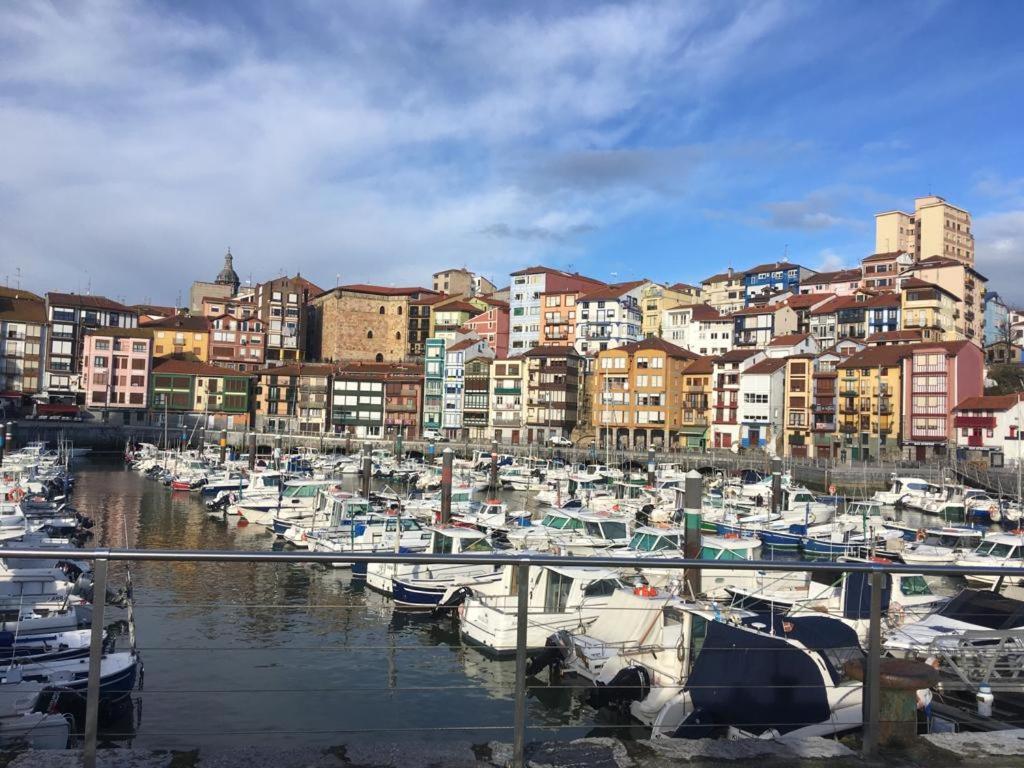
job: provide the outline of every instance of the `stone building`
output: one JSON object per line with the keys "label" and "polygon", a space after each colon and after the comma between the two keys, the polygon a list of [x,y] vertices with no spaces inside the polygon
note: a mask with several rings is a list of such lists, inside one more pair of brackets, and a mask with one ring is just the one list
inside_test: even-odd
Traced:
{"label": "stone building", "polygon": [[310,304],[311,346],[318,351],[318,358],[325,361],[362,361],[398,363],[410,358],[409,337],[410,303],[431,292],[419,287],[397,288],[362,284],[340,286],[327,291],[313,298]]}

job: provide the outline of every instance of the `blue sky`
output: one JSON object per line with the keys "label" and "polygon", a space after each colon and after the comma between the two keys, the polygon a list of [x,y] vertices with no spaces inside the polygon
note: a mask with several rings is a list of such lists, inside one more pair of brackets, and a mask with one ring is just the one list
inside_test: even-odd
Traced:
{"label": "blue sky", "polygon": [[0,279],[38,290],[86,290],[134,301],[174,302],[193,279],[211,279],[229,245],[243,280],[298,271],[325,286],[341,282],[426,283],[437,268],[466,265],[502,282],[509,271],[539,261],[608,280],[638,277],[694,282],[727,266],[745,267],[783,256],[817,269],[851,265],[873,250],[873,212],[912,206],[913,197],[931,192],[973,211],[980,271],[991,278],[990,288],[1024,304],[1024,154],[1020,141],[1024,104],[1024,3],[653,2],[612,3],[334,2],[65,2],[0,4]]}

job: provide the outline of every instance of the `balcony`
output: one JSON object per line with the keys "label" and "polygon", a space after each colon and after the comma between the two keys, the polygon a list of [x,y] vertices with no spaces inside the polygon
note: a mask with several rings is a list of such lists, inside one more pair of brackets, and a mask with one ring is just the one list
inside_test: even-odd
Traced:
{"label": "balcony", "polygon": [[814,422],[811,427],[812,431],[819,432],[834,432],[836,429],[836,424],[833,422]]}
{"label": "balcony", "polygon": [[814,403],[812,406],[812,410],[815,412],[826,413],[834,413],[836,409],[835,405],[830,403]]}
{"label": "balcony", "polygon": [[414,404],[389,404],[386,405],[386,410],[390,412],[403,412],[412,413],[418,411],[418,407]]}
{"label": "balcony", "polygon": [[954,427],[958,429],[965,428],[995,429],[996,425],[996,417],[972,416],[956,416],[954,419]]}
{"label": "balcony", "polygon": [[497,395],[520,395],[522,391],[520,387],[503,387],[499,386],[494,388],[494,393]]}
{"label": "balcony", "polygon": [[856,389],[847,388],[840,390],[839,395],[842,397],[847,398],[858,397],[859,393]]}
{"label": "balcony", "polygon": [[846,415],[857,415],[861,413],[861,409],[855,405],[847,405],[845,404],[840,406],[839,413]]}
{"label": "balcony", "polygon": [[857,425],[844,423],[839,426],[839,431],[845,434],[852,434],[858,431]]}
{"label": "balcony", "polygon": [[522,419],[520,416],[510,417],[503,417],[500,412],[497,412],[491,420],[491,425],[498,428],[507,427],[518,427],[522,425]]}

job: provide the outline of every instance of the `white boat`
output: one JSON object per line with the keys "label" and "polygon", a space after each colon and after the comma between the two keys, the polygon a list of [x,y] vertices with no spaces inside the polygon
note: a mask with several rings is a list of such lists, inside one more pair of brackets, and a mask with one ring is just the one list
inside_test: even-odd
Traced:
{"label": "white boat", "polygon": [[892,475],[889,490],[875,492],[873,499],[887,506],[895,506],[899,504],[913,508],[920,508],[926,501],[939,500],[942,496],[941,487],[928,482],[920,478]]}
{"label": "white boat", "polygon": [[248,488],[238,491],[231,491],[231,500],[226,509],[228,515],[240,515],[239,505],[243,503],[276,502],[280,494],[284,479],[280,472],[273,471],[264,471],[251,477]]}
{"label": "white boat", "polygon": [[[956,566],[963,567],[1011,568],[1018,569],[1024,567],[1024,532],[990,534],[971,552],[957,559]],[[1001,579],[1003,587],[1024,587],[1024,578],[1017,576],[972,575],[966,575],[967,582],[992,587]]]}
{"label": "white boat", "polygon": [[445,562],[445,557],[464,553],[487,554],[495,550],[480,530],[463,527],[436,527],[431,530],[429,553],[438,556],[437,562],[407,564],[385,563],[372,563],[367,565],[367,586],[392,597],[396,605],[405,608],[435,608],[445,596],[460,588],[480,589],[482,585],[497,581],[501,574],[500,566],[489,564],[462,564]]}
{"label": "white boat", "polygon": [[[589,625],[607,607],[614,592],[624,586],[616,573],[607,569],[582,566],[534,566],[529,571],[528,626],[526,632],[527,647],[542,647],[549,636],[560,630]],[[460,630],[465,640],[490,654],[499,656],[514,653],[516,648],[518,604],[516,577],[518,566],[506,566],[502,571],[502,577],[488,594],[476,593],[469,595],[459,609]]]}
{"label": "white boat", "polygon": [[295,480],[286,482],[279,495],[270,495],[257,497],[244,496],[233,508],[250,523],[272,528],[275,517],[285,519],[302,517],[314,509],[320,489],[332,486],[332,481],[320,480]]}
{"label": "white boat", "polygon": [[[365,554],[373,552],[390,551],[421,552],[426,550],[430,541],[430,532],[422,527],[419,522],[411,518],[400,518],[394,515],[372,514],[367,519],[355,521],[348,529],[348,536],[338,533],[334,535],[316,534],[307,537],[305,543],[312,552],[328,552],[344,554],[353,553]],[[332,567],[346,568],[351,567],[351,563],[342,561],[331,562]]]}
{"label": "white boat", "polygon": [[41,683],[23,682],[14,674],[12,684],[2,689],[4,695],[0,699],[0,749],[13,750],[28,748],[40,750],[67,749],[70,732],[70,723],[63,715],[32,711],[44,688]]}
{"label": "white boat", "polygon": [[950,565],[977,549],[984,537],[984,533],[978,530],[955,527],[920,530],[917,540],[904,546],[900,554],[901,559],[908,564],[933,565]]}

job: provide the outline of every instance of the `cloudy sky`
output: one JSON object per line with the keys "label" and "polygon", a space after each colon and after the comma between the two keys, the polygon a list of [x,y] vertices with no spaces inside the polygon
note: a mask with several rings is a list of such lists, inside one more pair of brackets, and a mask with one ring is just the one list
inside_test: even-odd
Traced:
{"label": "cloudy sky", "polygon": [[0,5],[0,278],[37,290],[86,290],[134,301],[173,302],[193,279],[212,279],[230,245],[241,277],[257,280],[297,270],[325,287],[341,282],[424,283],[441,267],[467,265],[503,283],[510,270],[538,261],[607,279],[697,280],[729,265],[746,266],[783,256],[815,268],[850,265],[873,250],[873,212],[912,206],[912,197],[932,192],[974,212],[979,268],[1003,294],[1024,303],[1024,47],[1020,42],[1024,4],[1011,0],[981,2],[593,2],[260,1],[172,2],[10,0]]}

